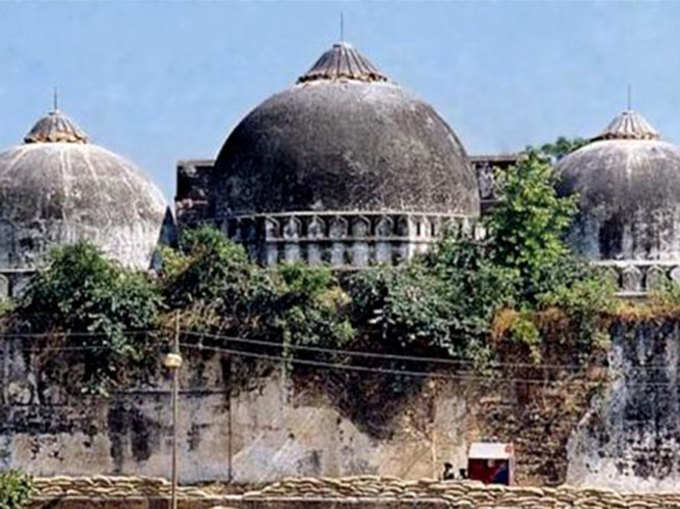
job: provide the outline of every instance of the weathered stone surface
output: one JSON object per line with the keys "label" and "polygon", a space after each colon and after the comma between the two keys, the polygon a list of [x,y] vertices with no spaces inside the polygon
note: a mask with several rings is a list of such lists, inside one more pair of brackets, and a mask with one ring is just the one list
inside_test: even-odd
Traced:
{"label": "weathered stone surface", "polygon": [[444,214],[398,213],[368,212],[364,213],[323,211],[318,212],[279,213],[238,216],[229,219],[223,227],[226,233],[233,239],[243,243],[251,257],[264,265],[271,266],[284,261],[289,262],[301,260],[311,264],[325,263],[340,268],[345,267],[360,268],[380,264],[396,264],[410,258],[415,254],[424,252],[438,240],[445,227],[466,238],[478,238],[481,234],[482,226],[476,220],[467,217]]}
{"label": "weathered stone surface", "polygon": [[[518,455],[516,480],[522,484],[558,484],[566,478],[573,484],[611,486],[630,491],[675,490],[680,476],[677,425],[680,401],[676,384],[680,352],[680,326],[672,321],[663,325],[614,326],[609,377],[567,374],[566,383],[525,383],[502,379],[449,381],[433,380],[416,385],[401,399],[390,392],[390,381],[349,379],[324,371],[293,384],[274,375],[260,379],[235,369],[229,356],[184,353],[187,362],[182,369],[179,428],[180,478],[183,482],[222,480],[248,484],[271,482],[287,476],[342,476],[366,474],[414,479],[437,476],[445,460],[464,468],[469,442],[481,439],[513,442]],[[110,401],[68,396],[49,384],[40,366],[39,355],[25,351],[18,340],[3,341],[0,419],[0,468],[20,466],[37,475],[127,474],[169,476],[171,440],[168,381],[164,379],[114,396]],[[588,410],[588,394],[601,383],[602,398]]]}
{"label": "weathered stone surface", "polygon": [[496,179],[495,171],[498,169],[505,171],[519,162],[521,156],[519,153],[499,154],[474,155],[469,157],[470,162],[474,169],[476,174],[480,198],[481,210],[482,215],[487,214],[498,202],[498,183]]}
{"label": "weathered stone surface", "polygon": [[215,160],[209,159],[178,160],[176,170],[176,183],[175,212],[178,229],[185,229],[212,222],[212,218],[208,206],[210,180]]}
{"label": "weathered stone surface", "polygon": [[641,297],[656,289],[658,289],[667,283],[677,281],[680,268],[680,260],[672,261],[646,260],[606,260],[593,262],[599,273],[610,281],[614,286],[619,297]]}
{"label": "weathered stone surface", "polygon": [[343,41],[333,44],[332,48],[322,54],[322,55],[307,72],[298,78],[298,83],[320,80],[331,80],[346,79],[370,82],[390,81],[388,77],[380,72],[373,64],[351,45]]}
{"label": "weathered stone surface", "polygon": [[[466,426],[455,424],[464,420],[466,404],[459,391],[446,391],[439,400],[439,410],[434,418],[437,431],[438,456],[434,458],[427,432],[413,428],[407,415],[395,423],[392,437],[377,438],[315,391],[290,392],[289,385],[275,377],[257,381],[253,387],[230,393],[228,357],[213,356],[206,358],[186,354],[187,363],[183,370],[179,426],[180,478],[185,482],[219,479],[248,483],[272,481],[287,475],[347,475],[366,472],[396,474],[411,478],[434,474],[446,459],[462,464],[467,441],[460,432]],[[120,474],[142,472],[147,475],[168,476],[171,451],[170,398],[167,381],[159,380],[154,385],[115,395],[109,400],[83,396],[78,398],[56,393],[42,375],[37,357],[23,350],[19,341],[1,341],[10,347],[1,360],[5,368],[2,385],[4,404],[0,406],[0,468],[21,467],[36,475]],[[414,393],[416,406],[421,404]],[[428,396],[425,406],[432,404]]]}
{"label": "weathered stone surface", "polygon": [[[521,458],[517,478],[521,482],[555,481],[566,468],[562,442],[579,414],[568,417],[518,399],[517,387],[463,382],[415,384],[408,396],[391,396],[390,380],[349,380],[329,374],[317,384],[293,386],[274,377],[250,380],[247,389],[240,382],[230,386],[231,361],[228,357],[187,355],[181,384],[179,436],[180,478],[185,482],[220,479],[249,484],[273,481],[286,476],[352,475],[357,474],[393,475],[412,479],[439,474],[444,462],[449,461],[459,468],[465,467],[469,441],[493,437],[514,442]],[[156,385],[117,395],[109,401],[85,397],[73,398],[54,390],[43,378],[37,356],[26,355],[19,341],[4,342],[9,348],[5,379],[22,390],[5,393],[7,404],[0,407],[0,467],[21,466],[38,475],[109,473],[113,474],[140,473],[165,476],[169,474],[171,446],[168,382],[159,380]],[[559,397],[537,392],[534,397],[543,401],[562,403]],[[551,437],[545,438],[546,426],[559,417],[560,425],[553,425]],[[365,391],[373,392],[377,398],[369,401]]]}
{"label": "weathered stone surface", "polygon": [[611,383],[593,405],[573,434],[568,447],[569,456],[568,483],[610,486],[619,489],[656,491],[677,490],[680,485],[680,393],[678,389],[678,369],[680,365],[680,329],[675,322],[641,324],[635,327],[622,324],[615,326],[613,347],[610,355]]}
{"label": "weathered stone surface", "polygon": [[[177,224],[179,229],[193,227],[200,224],[213,224],[214,218],[210,210],[208,200],[215,160],[211,159],[188,159],[178,161],[176,173],[177,183],[177,193],[175,199],[175,211]],[[496,191],[496,184],[494,180],[494,168],[506,169],[519,161],[519,154],[506,154],[504,155],[484,155],[470,156],[469,159],[477,177],[482,213],[490,210],[497,201]]]}

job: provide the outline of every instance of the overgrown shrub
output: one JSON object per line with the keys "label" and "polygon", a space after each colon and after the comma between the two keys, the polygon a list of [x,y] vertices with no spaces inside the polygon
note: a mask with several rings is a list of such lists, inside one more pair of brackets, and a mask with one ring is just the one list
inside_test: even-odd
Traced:
{"label": "overgrown shrub", "polygon": [[171,312],[168,320],[175,320],[175,311],[180,311],[183,326],[193,330],[237,336],[261,336],[261,329],[267,325],[262,322],[262,315],[271,308],[276,297],[274,283],[265,271],[250,261],[243,247],[227,239],[220,231],[207,226],[183,232],[180,252],[166,247],[163,251],[163,266],[160,276],[165,300]]}
{"label": "overgrown shrub", "polygon": [[21,509],[27,504],[34,490],[32,478],[20,470],[11,469],[0,473],[0,509]]}
{"label": "overgrown shrub", "polygon": [[649,299],[650,304],[655,307],[666,312],[680,311],[680,283],[673,281],[664,281],[662,284],[657,286],[650,292]]}
{"label": "overgrown shrub", "polygon": [[310,267],[300,263],[279,265],[270,275],[276,280],[276,298],[273,306],[269,311],[268,319],[273,325],[277,334],[286,344],[319,346],[331,348],[340,348],[353,338],[354,330],[349,320],[349,308],[350,298],[339,285],[331,269],[327,267]]}
{"label": "overgrown shrub", "polygon": [[104,394],[111,388],[126,381],[126,376],[133,365],[146,366],[151,339],[147,331],[155,326],[158,314],[163,305],[158,286],[145,274],[127,269],[108,259],[93,245],[82,242],[55,250],[50,254],[48,268],[34,274],[23,298],[19,301],[10,325],[12,331],[53,336],[50,346],[62,348],[66,353],[57,357],[51,365],[55,369],[61,364],[65,379],[74,379],[75,368],[82,366],[82,378],[70,386],[83,392]]}
{"label": "overgrown shrub", "polygon": [[354,323],[363,328],[363,332],[382,343],[380,350],[393,351],[425,351],[430,348],[454,355],[464,348],[464,338],[456,337],[454,331],[457,319],[450,286],[417,262],[401,268],[383,267],[359,272],[348,280],[348,292],[352,299]]}
{"label": "overgrown shrub", "polygon": [[[312,267],[301,264],[282,264],[272,269],[265,269],[250,261],[243,247],[226,238],[220,231],[210,227],[185,232],[182,241],[182,252],[165,249],[164,256],[165,262],[161,278],[167,301],[172,309],[181,310],[183,326],[192,330],[225,336],[225,343],[234,336],[271,341],[285,346],[302,345],[338,347],[352,339],[354,332],[347,315],[349,299],[338,283],[332,270],[327,267]],[[250,352],[263,350],[241,341],[240,348]],[[278,355],[282,350],[264,349],[267,354]],[[286,356],[291,358],[295,350],[286,350]]]}
{"label": "overgrown shrub", "polygon": [[586,356],[599,349],[605,349],[608,344],[607,322],[602,318],[615,311],[616,303],[613,297],[615,290],[613,283],[609,280],[598,275],[592,268],[589,276],[583,279],[560,285],[550,292],[545,293],[539,296],[539,310],[550,308],[560,311],[565,314],[569,321],[569,326],[561,330],[558,336],[561,341],[574,351]]}
{"label": "overgrown shrub", "polygon": [[498,310],[516,305],[518,287],[521,282],[520,277],[521,273],[515,267],[499,265],[490,256],[489,242],[483,244],[459,239],[450,233],[446,233],[438,245],[425,260],[426,265],[438,279],[442,280],[451,288],[452,296],[460,324],[461,333],[474,336],[488,333],[490,321]]}
{"label": "overgrown shrub", "polygon": [[[555,340],[586,355],[603,342],[604,331],[599,318],[613,300],[613,288],[597,275],[591,265],[575,256],[564,242],[563,237],[576,211],[576,197],[558,197],[553,186],[553,170],[545,153],[529,149],[516,165],[498,175],[500,200],[484,222],[487,235],[483,241],[464,240],[454,232],[447,232],[430,253],[400,268],[381,268],[363,271],[349,279],[348,291],[353,301],[355,326],[366,336],[381,342],[381,348],[464,358],[479,368],[507,353],[514,362],[540,362]],[[547,326],[548,308],[559,308],[569,329],[556,334]]]}

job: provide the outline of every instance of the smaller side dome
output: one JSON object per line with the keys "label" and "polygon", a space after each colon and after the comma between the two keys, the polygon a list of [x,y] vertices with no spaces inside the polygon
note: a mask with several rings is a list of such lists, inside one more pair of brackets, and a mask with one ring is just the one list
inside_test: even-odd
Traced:
{"label": "smaller side dome", "polygon": [[578,194],[579,212],[567,238],[574,249],[587,258],[595,260],[680,260],[680,147],[662,140],[659,132],[639,113],[628,110],[615,117],[606,128],[586,145],[562,158],[556,167],[558,178],[557,190],[560,196]]}
{"label": "smaller side dome", "polygon": [[24,143],[0,152],[0,270],[33,270],[44,262],[44,255],[49,249],[82,240],[93,242],[107,255],[125,265],[141,269],[148,269],[166,222],[166,205],[162,194],[134,164],[122,157],[94,143],[90,143],[87,134],[67,116],[56,109],[37,121],[24,139]]}
{"label": "smaller side dome", "polygon": [[55,109],[46,116],[38,120],[34,126],[24,138],[24,143],[89,143],[89,137],[74,121],[57,109]]}

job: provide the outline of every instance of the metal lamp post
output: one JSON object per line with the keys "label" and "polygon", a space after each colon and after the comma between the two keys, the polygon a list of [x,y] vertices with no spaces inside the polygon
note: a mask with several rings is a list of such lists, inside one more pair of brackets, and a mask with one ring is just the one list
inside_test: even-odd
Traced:
{"label": "metal lamp post", "polygon": [[174,352],[166,355],[163,361],[165,367],[172,371],[172,427],[173,431],[172,452],[172,480],[171,503],[171,509],[177,509],[177,499],[176,495],[177,483],[177,431],[178,409],[178,384],[179,369],[182,364],[182,358],[179,353],[178,334],[175,335]]}

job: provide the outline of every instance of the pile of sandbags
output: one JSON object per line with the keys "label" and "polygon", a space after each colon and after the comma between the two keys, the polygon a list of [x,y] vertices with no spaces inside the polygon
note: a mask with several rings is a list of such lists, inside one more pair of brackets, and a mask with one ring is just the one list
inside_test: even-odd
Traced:
{"label": "pile of sandbags", "polygon": [[[89,477],[76,477],[60,476],[43,478],[39,477],[34,478],[35,498],[81,497],[96,498],[116,498],[170,496],[171,492],[171,485],[166,479],[140,476],[98,476]],[[180,498],[212,498],[212,495],[196,487],[188,486],[178,488],[177,493]]]}
{"label": "pile of sandbags", "polygon": [[[556,487],[532,487],[489,485],[471,481],[440,481],[431,479],[413,480],[367,475],[341,478],[287,478],[257,490],[245,492],[241,495],[227,495],[225,484],[201,487],[189,486],[178,487],[178,498],[226,499],[237,508],[240,502],[251,503],[254,499],[263,502],[285,499],[308,500],[333,500],[337,502],[362,500],[364,504],[407,501],[410,505],[419,501],[438,502],[450,507],[484,509],[517,508],[572,508],[595,509],[626,508],[650,509],[676,507],[680,508],[680,493],[621,494],[609,489],[564,486]],[[59,477],[35,478],[36,498],[86,497],[95,498],[170,497],[171,485],[166,479],[146,477],[99,476],[89,477]]]}
{"label": "pile of sandbags", "polygon": [[463,481],[440,481],[428,479],[409,481],[392,477],[358,476],[343,478],[287,478],[256,491],[247,492],[242,496],[243,500],[282,498],[323,499],[366,498],[396,501],[403,500],[440,500],[453,507],[496,508],[506,507],[521,508],[584,508],[601,509],[622,507],[657,508],[680,507],[680,493],[652,494],[620,494],[613,490],[564,486],[554,488],[548,487],[508,487],[500,485],[485,485],[479,482]]}

